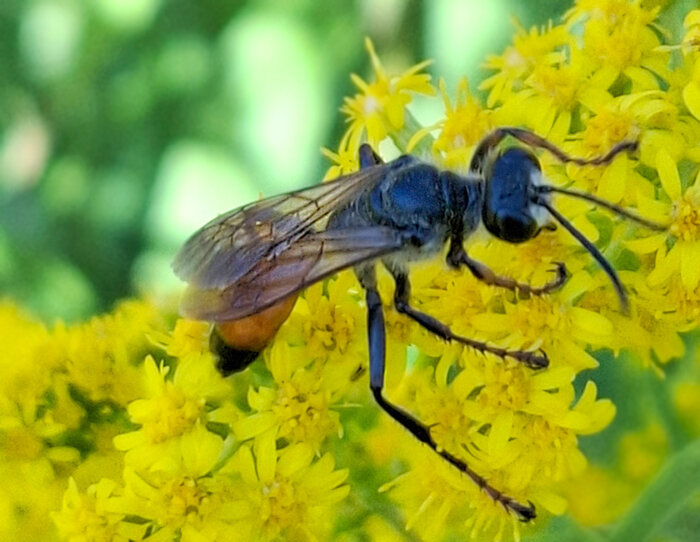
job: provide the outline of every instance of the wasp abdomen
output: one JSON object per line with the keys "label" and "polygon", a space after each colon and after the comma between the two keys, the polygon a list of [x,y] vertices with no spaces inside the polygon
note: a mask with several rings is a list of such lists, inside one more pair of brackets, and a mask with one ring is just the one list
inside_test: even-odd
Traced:
{"label": "wasp abdomen", "polygon": [[210,338],[210,350],[218,356],[217,367],[218,371],[224,376],[228,376],[234,373],[242,371],[256,359],[260,352],[235,348],[227,344],[221,336],[216,328],[212,332]]}
{"label": "wasp abdomen", "polygon": [[210,339],[210,348],[219,358],[217,367],[224,376],[243,370],[256,359],[259,354],[274,337],[280,327],[288,317],[296,301],[297,295],[293,295],[257,313],[241,319],[218,323],[212,332]]}

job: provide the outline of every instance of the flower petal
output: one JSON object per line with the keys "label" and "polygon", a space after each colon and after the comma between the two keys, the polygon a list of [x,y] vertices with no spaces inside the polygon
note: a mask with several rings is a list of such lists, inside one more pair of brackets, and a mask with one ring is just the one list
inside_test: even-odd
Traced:
{"label": "flower petal", "polygon": [[656,167],[662,185],[665,191],[672,200],[677,199],[681,197],[681,185],[678,170],[675,162],[668,152],[664,149],[660,148],[656,156]]}
{"label": "flower petal", "polygon": [[696,119],[700,120],[700,84],[692,80],[689,84],[684,87],[683,92],[683,99],[686,106],[691,113]]}

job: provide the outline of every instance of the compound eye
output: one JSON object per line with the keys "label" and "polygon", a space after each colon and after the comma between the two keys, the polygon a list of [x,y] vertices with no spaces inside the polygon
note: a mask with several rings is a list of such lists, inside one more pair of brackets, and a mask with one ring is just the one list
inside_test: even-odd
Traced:
{"label": "compound eye", "polygon": [[498,237],[508,242],[515,243],[523,242],[532,238],[537,234],[539,227],[535,218],[527,214],[514,212],[507,210],[501,210],[496,213],[495,219],[497,232],[494,232]]}

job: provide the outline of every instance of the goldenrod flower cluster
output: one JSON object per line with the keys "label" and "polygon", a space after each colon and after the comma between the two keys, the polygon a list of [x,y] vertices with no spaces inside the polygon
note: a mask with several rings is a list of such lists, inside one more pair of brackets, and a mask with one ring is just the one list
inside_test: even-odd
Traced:
{"label": "goldenrod flower cluster", "polygon": [[[327,177],[356,170],[359,144],[392,141],[399,152],[414,152],[446,168],[465,172],[476,143],[495,126],[527,127],[573,155],[589,158],[605,153],[621,141],[639,141],[637,154],[621,154],[604,167],[565,165],[543,152],[540,159],[550,183],[584,190],[668,226],[666,232],[650,231],[584,201],[558,198],[554,204],[614,264],[631,297],[630,314],[622,314],[609,279],[566,230],[546,231],[524,245],[512,246],[478,233],[466,241],[468,253],[502,275],[539,286],[551,279],[555,262],[565,262],[571,274],[562,289],[545,296],[526,296],[484,285],[467,272],[448,270],[440,259],[416,266],[411,275],[413,303],[463,335],[508,349],[546,351],[551,365],[542,372],[445,342],[392,311],[393,284],[387,273],[379,275],[387,322],[386,396],[427,423],[438,445],[466,462],[498,489],[524,503],[532,500],[540,514],[534,524],[522,525],[464,476],[414,439],[373,405],[367,389],[366,315],[362,290],[350,270],[307,289],[259,363],[227,379],[218,375],[208,344],[209,324],[179,319],[174,323],[147,302],[125,302],[112,313],[79,326],[47,328],[8,304],[0,305],[0,332],[5,360],[0,366],[0,470],[0,539],[37,540],[61,539],[73,541],[356,540],[447,539],[520,540],[547,524],[548,516],[571,512],[583,525],[614,521],[657,467],[669,443],[657,424],[623,438],[618,449],[626,470],[620,477],[603,467],[587,465],[580,438],[606,430],[617,412],[612,400],[600,397],[594,378],[602,350],[663,376],[668,363],[685,355],[700,359],[698,347],[683,339],[700,325],[700,10],[687,13],[684,36],[673,42],[656,22],[657,10],[638,0],[579,0],[558,25],[518,32],[511,46],[485,63],[494,73],[479,86],[487,96],[483,104],[462,79],[453,98],[444,81],[433,87],[422,62],[397,75],[390,74],[367,41],[374,73],[369,81],[352,76],[359,92],[342,106],[349,126],[336,152],[324,151],[335,163]],[[689,434],[700,435],[700,367],[697,360],[675,392],[673,403]],[[418,124],[407,108],[416,94],[442,98],[445,116],[426,128]]]}

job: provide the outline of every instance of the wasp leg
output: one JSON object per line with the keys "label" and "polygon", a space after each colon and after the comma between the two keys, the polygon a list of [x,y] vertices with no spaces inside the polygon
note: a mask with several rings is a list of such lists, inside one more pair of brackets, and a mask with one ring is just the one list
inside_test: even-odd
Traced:
{"label": "wasp leg", "polygon": [[507,511],[516,514],[520,520],[526,522],[536,518],[535,506],[530,502],[526,506],[490,485],[486,479],[471,469],[467,463],[444,450],[433,440],[429,427],[412,415],[388,401],[383,396],[382,392],[384,384],[385,362],[385,329],[382,302],[376,286],[376,277],[373,267],[364,267],[358,271],[358,277],[366,293],[366,301],[368,313],[368,337],[370,376],[370,387],[374,397],[380,407],[405,428],[416,438],[421,442],[427,445],[440,456],[466,475],[482,490]]}
{"label": "wasp leg", "polygon": [[450,248],[447,258],[448,264],[456,268],[462,265],[466,266],[477,279],[482,281],[486,284],[500,287],[532,295],[542,295],[559,289],[564,283],[568,276],[568,271],[564,263],[558,262],[554,262],[556,277],[552,280],[539,287],[534,287],[528,284],[518,282],[511,278],[498,275],[485,264],[469,257],[465,250],[458,244],[453,243]]}
{"label": "wasp leg", "polygon": [[455,334],[448,326],[435,318],[414,308],[409,302],[410,294],[410,284],[406,270],[394,266],[387,266],[394,278],[396,285],[394,299],[394,306],[398,312],[406,315],[431,332],[446,340],[459,342],[483,353],[488,352],[503,358],[511,358],[533,369],[540,369],[549,366],[549,360],[545,354],[539,355],[532,352],[515,350],[508,350],[490,345],[484,342],[478,341]]}
{"label": "wasp leg", "polygon": [[365,143],[360,145],[358,153],[359,155],[359,161],[360,169],[364,169],[370,167],[384,163],[384,162],[379,156],[372,148],[369,144]]}
{"label": "wasp leg", "polygon": [[528,130],[511,127],[503,127],[495,130],[483,138],[472,157],[471,167],[472,171],[482,171],[486,156],[490,153],[495,146],[507,136],[513,137],[529,146],[545,149],[562,162],[570,162],[579,165],[602,165],[610,163],[616,155],[624,151],[635,151],[638,147],[638,141],[624,141],[617,144],[607,154],[589,159],[570,156],[558,147],[544,138]]}

